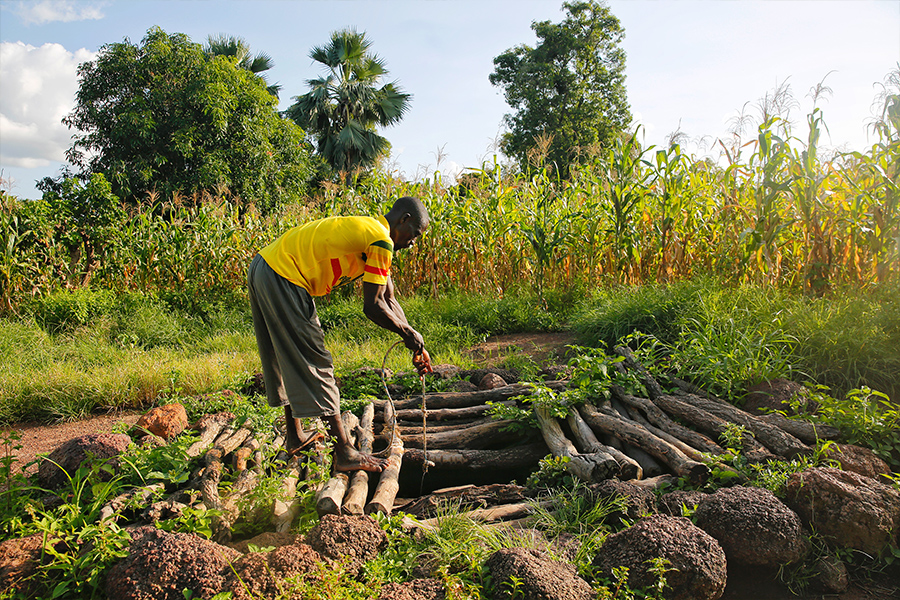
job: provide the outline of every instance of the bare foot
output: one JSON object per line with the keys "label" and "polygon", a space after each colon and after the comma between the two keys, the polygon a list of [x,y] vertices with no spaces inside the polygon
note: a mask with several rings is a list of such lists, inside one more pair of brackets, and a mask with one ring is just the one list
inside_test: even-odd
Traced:
{"label": "bare foot", "polygon": [[333,467],[336,472],[348,472],[360,470],[371,472],[382,472],[386,465],[386,460],[371,455],[352,450],[344,456],[340,456],[336,451],[333,458]]}

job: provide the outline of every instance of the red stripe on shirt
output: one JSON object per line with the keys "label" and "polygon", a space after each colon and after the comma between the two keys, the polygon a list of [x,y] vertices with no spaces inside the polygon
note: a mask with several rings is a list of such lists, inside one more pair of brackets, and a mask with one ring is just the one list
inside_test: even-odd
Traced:
{"label": "red stripe on shirt", "polygon": [[387,277],[389,273],[389,269],[381,269],[367,264],[365,267],[365,272],[374,274],[379,275],[383,277]]}
{"label": "red stripe on shirt", "polygon": [[332,287],[336,285],[340,278],[342,274],[342,270],[340,260],[336,258],[331,259],[331,264],[334,276],[332,283]]}

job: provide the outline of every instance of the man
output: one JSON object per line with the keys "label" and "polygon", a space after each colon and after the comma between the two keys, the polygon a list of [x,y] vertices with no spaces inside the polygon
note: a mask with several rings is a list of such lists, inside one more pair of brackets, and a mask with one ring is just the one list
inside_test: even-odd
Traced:
{"label": "man", "polygon": [[271,406],[284,406],[286,422],[286,449],[294,454],[311,440],[301,437],[300,418],[322,417],[335,441],[333,464],[335,471],[363,470],[377,472],[384,469],[384,460],[357,451],[351,444],[340,419],[339,394],[334,378],[332,358],[324,345],[324,336],[312,297],[327,295],[333,288],[363,278],[364,315],[376,324],[399,335],[415,357],[414,363],[420,374],[431,370],[422,336],[410,326],[395,296],[390,271],[393,250],[411,247],[429,225],[429,214],[418,198],[404,197],[397,200],[389,211],[381,217],[328,217],[293,228],[261,250],[251,263],[248,276],[249,295],[268,401]]}

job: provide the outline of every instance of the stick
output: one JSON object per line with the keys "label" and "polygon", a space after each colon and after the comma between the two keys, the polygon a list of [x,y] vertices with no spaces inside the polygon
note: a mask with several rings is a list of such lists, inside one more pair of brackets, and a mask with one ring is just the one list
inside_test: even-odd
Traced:
{"label": "stick", "polygon": [[580,446],[583,453],[605,452],[614,458],[620,467],[618,477],[623,480],[640,479],[643,474],[643,470],[638,462],[616,448],[602,444],[581,416],[577,410],[572,410],[567,417],[567,421],[575,439],[576,444]]}

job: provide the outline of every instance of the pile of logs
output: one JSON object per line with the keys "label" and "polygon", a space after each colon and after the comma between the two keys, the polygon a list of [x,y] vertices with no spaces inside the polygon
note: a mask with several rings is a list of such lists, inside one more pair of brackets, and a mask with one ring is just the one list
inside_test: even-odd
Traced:
{"label": "pile of logs", "polygon": [[[359,450],[385,456],[387,465],[382,473],[338,473],[316,489],[316,510],[320,514],[389,514],[397,508],[424,515],[440,501],[464,498],[482,520],[503,519],[521,515],[531,501],[520,497],[523,488],[504,486],[518,474],[534,471],[545,456],[566,457],[565,467],[573,477],[592,483],[613,477],[650,486],[661,477],[677,476],[701,485],[708,478],[713,467],[728,470],[728,465],[717,463],[726,452],[721,443],[723,434],[739,439],[743,455],[752,462],[810,454],[817,440],[838,438],[834,428],[774,415],[754,416],[681,380],[673,393],[667,393],[625,347],[615,349],[624,359],[619,368],[635,374],[648,393],[645,399],[612,385],[612,400],[571,407],[565,419],[555,418],[540,402],[532,405],[540,431],[523,431],[521,424],[490,417],[491,404],[516,405],[535,392],[529,384],[514,384],[488,390],[436,393],[390,401],[377,401],[366,406],[360,419],[348,412],[342,415],[344,426]],[[267,468],[277,470],[282,480],[280,497],[273,500],[272,524],[277,531],[288,531],[298,514],[297,486],[306,481],[319,481],[303,471],[311,466],[282,451],[272,464],[264,464],[283,444],[283,438],[270,432],[256,432],[237,424],[230,412],[203,416],[194,427],[200,435],[188,451],[189,457],[202,459],[190,480],[162,500],[152,501],[164,492],[162,484],[133,490],[109,503],[101,512],[104,519],[118,519],[125,507],[141,507],[140,520],[159,520],[179,515],[190,506],[216,510],[213,526],[216,541],[227,541],[240,515],[243,497],[254,489]],[[488,479],[501,487],[462,486],[399,500],[402,466],[405,474],[430,472],[432,480],[441,481],[445,473]],[[543,383],[557,393],[567,390],[566,380]],[[231,469],[233,484],[221,487],[224,470]],[[321,453],[317,464],[327,464]]]}
{"label": "pile of logs", "polygon": [[[365,512],[389,512],[397,492],[400,467],[416,469],[490,471],[498,482],[509,481],[509,473],[524,468],[537,468],[539,460],[549,454],[568,458],[565,467],[573,476],[591,483],[614,477],[624,480],[645,480],[649,486],[657,477],[672,475],[700,485],[708,479],[712,469],[733,470],[719,461],[726,452],[720,441],[723,435],[739,436],[741,453],[753,463],[810,454],[817,440],[836,439],[839,431],[831,427],[776,415],[755,416],[678,379],[678,389],[670,394],[637,362],[628,348],[615,348],[624,359],[619,367],[635,374],[647,391],[647,398],[632,395],[613,385],[611,401],[572,407],[564,420],[555,418],[540,404],[532,406],[540,427],[540,439],[520,432],[508,421],[489,418],[489,403],[513,405],[534,392],[530,385],[515,384],[489,390],[429,394],[424,398],[412,397],[394,402],[376,402],[374,432],[383,443],[390,443],[389,466],[381,476],[375,498],[365,506]],[[339,498],[345,484],[329,482],[318,506],[320,512],[358,512],[358,505],[341,505]],[[556,391],[566,390],[566,381],[556,381],[543,384]],[[449,490],[437,490],[435,497],[444,495]]]}

